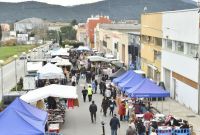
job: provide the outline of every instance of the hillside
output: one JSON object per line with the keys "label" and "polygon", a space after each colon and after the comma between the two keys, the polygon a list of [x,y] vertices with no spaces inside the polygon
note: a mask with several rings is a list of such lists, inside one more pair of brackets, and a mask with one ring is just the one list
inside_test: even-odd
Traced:
{"label": "hillside", "polygon": [[15,22],[15,21],[30,17],[37,17],[49,20],[69,21],[73,19],[76,19],[83,22],[84,21],[93,14],[94,15],[98,14],[101,15],[106,15],[111,16],[109,17],[116,20],[129,19],[138,19],[140,18],[140,14],[142,13],[145,6],[148,8],[147,12],[155,12],[160,11],[175,10],[195,8],[196,6],[195,4],[186,2],[183,0],[104,0],[106,1],[102,1],[95,3],[82,5],[70,7],[67,7],[55,5],[51,5],[44,3],[29,1],[30,2],[14,3],[8,3],[0,2],[0,22]]}

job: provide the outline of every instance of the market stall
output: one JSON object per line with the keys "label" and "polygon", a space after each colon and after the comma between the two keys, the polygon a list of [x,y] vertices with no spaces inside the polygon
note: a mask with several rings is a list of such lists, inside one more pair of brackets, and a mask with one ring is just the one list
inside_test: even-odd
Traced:
{"label": "market stall", "polygon": [[1,131],[0,131],[2,135],[21,135],[26,134],[30,135],[43,134],[45,133],[45,126],[47,119],[47,112],[41,110],[34,107],[35,106],[30,105],[27,103],[18,98],[10,104],[4,111],[0,113],[0,123]]}
{"label": "market stall", "polygon": [[127,71],[123,68],[120,68],[119,70],[114,73],[113,72],[110,76],[110,79],[113,80],[113,79],[118,77],[125,73]]}
{"label": "market stall", "polygon": [[62,69],[61,68],[56,66],[56,65],[49,63],[46,64],[46,65],[41,68],[37,71],[38,75],[38,79],[56,79],[54,78],[60,79],[64,78],[64,74]]}
{"label": "market stall", "polygon": [[114,79],[112,82],[117,85],[119,83],[125,81],[134,74],[134,71],[132,70],[130,70],[126,72],[120,76]]}
{"label": "market stall", "polygon": [[110,60],[101,56],[88,56],[87,58],[92,62],[108,62],[106,63],[110,62]]}

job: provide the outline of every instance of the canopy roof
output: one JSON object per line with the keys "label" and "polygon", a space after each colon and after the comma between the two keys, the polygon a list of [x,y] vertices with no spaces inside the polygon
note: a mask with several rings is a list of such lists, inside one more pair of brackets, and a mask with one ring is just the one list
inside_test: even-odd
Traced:
{"label": "canopy roof", "polygon": [[64,55],[68,56],[69,56],[69,55],[66,49],[61,48],[57,50],[54,50],[51,52],[51,56],[66,56]]}
{"label": "canopy roof", "polygon": [[38,78],[41,79],[51,79],[60,78],[64,78],[64,76],[63,72],[61,68],[56,66],[56,65],[49,63],[48,63],[36,72],[39,74]]}
{"label": "canopy roof", "polygon": [[126,81],[128,77],[129,79],[134,73],[134,71],[132,70],[130,70],[120,76],[114,79],[113,82],[115,84],[117,84],[124,81],[125,79]]}
{"label": "canopy roof", "polygon": [[160,97],[169,97],[170,95],[170,93],[164,90],[160,87],[148,79],[146,77],[145,79],[138,84],[139,85],[134,86],[126,91],[126,95],[127,94],[131,97],[138,98],[142,98],[147,97],[145,98]]}
{"label": "canopy roof", "polygon": [[56,65],[59,66],[71,66],[73,64],[67,59],[62,59],[62,61],[57,62]]}
{"label": "canopy roof", "polygon": [[90,48],[87,46],[80,46],[75,50],[80,51],[90,51]]}
{"label": "canopy roof", "polygon": [[27,72],[35,72],[38,71],[41,67],[42,69],[42,64],[44,63],[41,62],[27,62]]}
{"label": "canopy roof", "polygon": [[112,60],[111,58],[111,64],[112,64],[118,67],[123,67],[124,63],[123,65],[123,62],[118,61],[120,60]]}
{"label": "canopy roof", "polygon": [[53,84],[40,88],[30,91],[26,94],[22,95],[20,98],[25,101],[29,103],[38,101],[39,100],[44,99],[50,96],[52,97],[69,98],[74,99],[78,98],[77,92],[76,91],[76,87],[72,86],[60,85],[54,84]]}
{"label": "canopy roof", "polygon": [[140,75],[134,72],[134,73],[130,78],[126,78],[128,79],[123,81],[124,82],[118,83],[118,85],[121,89],[122,91],[126,91],[125,90],[137,85],[138,84],[145,79]]}
{"label": "canopy roof", "polygon": [[88,56],[88,59],[93,62],[110,62],[110,60],[101,56]]}
{"label": "canopy roof", "polygon": [[56,62],[54,63],[62,61],[62,58],[58,56],[56,56],[56,57],[51,59],[51,62]]}
{"label": "canopy roof", "polygon": [[114,58],[114,55],[112,54],[105,54],[105,57],[109,59],[110,59]]}
{"label": "canopy roof", "polygon": [[115,78],[120,76],[126,72],[127,71],[123,68],[120,68],[119,70],[114,73],[110,75],[110,78]]}
{"label": "canopy roof", "polygon": [[21,100],[21,99],[18,98],[10,104],[4,111],[0,113],[0,120],[1,134],[4,135],[43,135],[45,131],[44,130],[45,125],[47,118],[47,112],[40,110],[28,104]]}

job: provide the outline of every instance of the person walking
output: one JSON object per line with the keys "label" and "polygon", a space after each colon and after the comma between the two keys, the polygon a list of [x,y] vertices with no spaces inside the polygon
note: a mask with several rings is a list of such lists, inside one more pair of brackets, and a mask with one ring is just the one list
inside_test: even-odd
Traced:
{"label": "person walking", "polygon": [[93,100],[92,103],[89,108],[90,113],[91,117],[91,122],[94,123],[94,120],[96,124],[96,118],[97,106]]}
{"label": "person walking", "polygon": [[131,126],[133,125],[129,124],[129,126],[127,130],[126,131],[126,135],[137,135],[136,129]]}
{"label": "person walking", "polygon": [[105,117],[107,113],[107,109],[109,105],[109,103],[106,97],[104,97],[102,101],[101,108],[102,106],[103,113]]}
{"label": "person walking", "polygon": [[85,86],[82,91],[83,98],[84,102],[86,101],[86,97],[88,92],[88,90],[86,90]]}
{"label": "person walking", "polygon": [[92,96],[93,92],[90,84],[87,90],[87,91],[89,102],[92,100]]}
{"label": "person walking", "polygon": [[113,116],[113,112],[116,105],[116,103],[114,99],[113,100],[113,96],[109,101],[110,112],[111,113],[109,114]]}
{"label": "person walking", "polygon": [[118,114],[120,115],[120,120],[121,122],[124,118],[126,109],[125,106],[124,102],[122,101],[119,106]]}
{"label": "person walking", "polygon": [[112,119],[111,117],[110,123],[111,131],[111,135],[117,135],[117,129],[120,128],[120,124],[119,120],[116,116],[116,115],[115,113]]}

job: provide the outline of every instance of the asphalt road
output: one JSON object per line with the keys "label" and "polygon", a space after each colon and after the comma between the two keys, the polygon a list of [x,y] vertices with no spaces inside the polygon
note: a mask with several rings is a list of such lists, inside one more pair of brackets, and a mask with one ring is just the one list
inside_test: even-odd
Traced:
{"label": "asphalt road", "polygon": [[[97,105],[98,107],[97,116],[97,120],[96,124],[91,123],[90,115],[89,110],[89,105],[92,103],[87,100],[84,104],[81,92],[82,88],[86,83],[85,84],[85,80],[80,80],[80,85],[82,86],[77,86],[77,94],[78,92],[80,106],[73,109],[74,110],[69,110],[67,109],[65,117],[65,121],[64,125],[61,126],[61,133],[64,135],[102,135],[102,128],[101,121],[104,121],[105,123],[105,135],[111,135],[111,131],[109,126],[109,122],[112,117],[108,114],[105,118],[103,115],[100,111],[100,108],[103,96],[98,92],[97,94],[93,94],[93,99]],[[121,127],[118,131],[118,135],[125,135],[126,130],[128,127],[128,122],[121,122],[120,121]],[[115,112],[116,114],[117,109],[116,107]]]}

